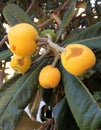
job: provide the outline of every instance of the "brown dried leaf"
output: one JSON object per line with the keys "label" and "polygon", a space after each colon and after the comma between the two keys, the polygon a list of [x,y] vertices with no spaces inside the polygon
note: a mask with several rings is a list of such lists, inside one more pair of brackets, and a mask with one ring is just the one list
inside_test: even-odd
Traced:
{"label": "brown dried leaf", "polygon": [[38,122],[40,121],[35,121],[31,120],[29,116],[24,112],[22,116],[15,129],[13,130],[35,130],[33,129],[38,130],[47,130],[48,126],[52,124],[53,122],[54,121],[50,120],[44,123]]}

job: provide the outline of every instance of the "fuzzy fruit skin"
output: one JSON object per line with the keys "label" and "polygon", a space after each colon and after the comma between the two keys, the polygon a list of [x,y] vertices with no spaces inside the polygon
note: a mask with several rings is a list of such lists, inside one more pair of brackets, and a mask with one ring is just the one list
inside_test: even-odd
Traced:
{"label": "fuzzy fruit skin", "polygon": [[53,88],[57,87],[57,86],[59,83],[61,78],[61,74],[59,70],[58,69],[58,68],[52,66],[52,65],[48,65],[44,67],[40,72],[39,77],[39,81],[40,85],[44,88]]}
{"label": "fuzzy fruit skin", "polygon": [[12,27],[8,33],[8,38],[10,49],[14,54],[21,56],[29,56],[33,54],[36,50],[37,46],[37,42],[36,44],[35,40],[38,35],[38,32],[36,30],[32,25],[25,23],[22,23],[18,24]]}
{"label": "fuzzy fruit skin", "polygon": [[68,46],[67,44],[66,51],[61,54],[61,61],[64,68],[70,73],[75,76],[78,76],[83,74],[88,70],[92,68],[96,62],[96,58],[95,55],[91,49],[84,45],[80,44],[69,44]]}
{"label": "fuzzy fruit skin", "polygon": [[15,70],[15,72],[22,74],[23,74],[27,71],[28,71],[31,65],[31,61],[30,57],[22,57],[15,55],[14,55],[11,60],[10,63],[11,68],[14,70]]}

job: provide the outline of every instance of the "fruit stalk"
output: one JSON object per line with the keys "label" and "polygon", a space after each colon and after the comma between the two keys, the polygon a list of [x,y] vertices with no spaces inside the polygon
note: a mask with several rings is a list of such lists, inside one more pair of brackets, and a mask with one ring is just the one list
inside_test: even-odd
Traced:
{"label": "fruit stalk", "polygon": [[40,37],[38,36],[36,40],[38,42],[40,43],[38,44],[43,43],[45,44],[48,43],[48,45],[51,49],[52,47],[54,51],[55,50],[57,53],[61,53],[65,51],[66,49],[60,46],[53,42],[51,37],[50,34],[47,34],[46,37]]}
{"label": "fruit stalk", "polygon": [[51,48],[53,48],[59,53],[61,53],[65,51],[65,48],[59,46],[53,42],[52,42],[50,38],[49,39],[48,37],[47,42]]}

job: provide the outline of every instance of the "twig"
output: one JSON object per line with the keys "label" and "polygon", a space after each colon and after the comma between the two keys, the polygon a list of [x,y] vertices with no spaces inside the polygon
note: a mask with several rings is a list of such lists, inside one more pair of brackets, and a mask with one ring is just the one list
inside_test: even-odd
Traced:
{"label": "twig", "polygon": [[28,13],[32,7],[34,3],[34,0],[32,0],[31,4],[30,5],[26,11],[26,13]]}
{"label": "twig", "polygon": [[43,23],[38,25],[38,28],[41,28],[45,26],[50,23],[53,19],[51,16],[50,18]]}
{"label": "twig", "polygon": [[52,41],[50,35],[48,33],[47,35],[48,39],[47,37],[47,43],[50,45],[48,46],[52,48],[56,51],[58,52],[56,53],[61,53],[65,51],[66,49],[65,48],[60,46]]}
{"label": "twig", "polygon": [[44,38],[39,37],[38,36],[36,40],[39,42],[46,43],[48,43],[48,46],[51,48],[56,49],[54,50],[58,52],[56,53],[61,53],[65,51],[65,48],[60,46],[52,41],[51,36],[50,34],[46,34],[47,37],[42,37]]}
{"label": "twig", "polygon": [[[70,0],[66,0],[66,1],[63,5],[62,7],[61,5],[53,11],[55,15],[56,13],[57,17],[64,9],[68,4],[69,4]],[[43,23],[38,25],[39,28],[41,28],[45,26],[51,22],[54,18],[51,16],[50,17],[47,21],[46,21]]]}
{"label": "twig", "polygon": [[63,5],[61,9],[61,11],[63,11],[65,7],[69,4],[70,0],[66,0],[66,1]]}
{"label": "twig", "polygon": [[46,50],[46,52],[34,61],[34,63],[38,62],[44,58],[48,53],[49,55],[50,50]]}
{"label": "twig", "polygon": [[52,13],[51,16],[57,23],[59,25],[60,25],[62,21],[61,20],[55,13]]}
{"label": "twig", "polygon": [[33,102],[32,103],[31,107],[29,111],[31,115],[32,115],[36,108],[37,107],[38,108],[39,107],[40,97],[39,90],[38,90],[35,98]]}
{"label": "twig", "polygon": [[[43,23],[38,25],[39,28],[43,27],[50,23],[53,19],[51,16],[50,18]],[[61,8],[61,6],[60,6],[53,11],[55,13],[57,13]]]}
{"label": "twig", "polygon": [[7,36],[5,36],[0,42],[0,48],[1,48],[3,44],[4,44],[7,39]]}
{"label": "twig", "polygon": [[54,62],[53,60],[52,66],[55,67],[57,63],[60,58],[60,55],[58,53],[56,56],[55,54]]}

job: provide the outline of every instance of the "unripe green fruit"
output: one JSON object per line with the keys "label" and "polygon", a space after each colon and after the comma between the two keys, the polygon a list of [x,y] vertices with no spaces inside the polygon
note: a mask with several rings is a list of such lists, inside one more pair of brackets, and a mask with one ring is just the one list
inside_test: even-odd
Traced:
{"label": "unripe green fruit", "polygon": [[54,41],[56,40],[56,36],[55,32],[50,29],[45,29],[47,30],[43,30],[41,33],[42,36],[45,36],[46,34],[50,34],[52,38],[53,42]]}

